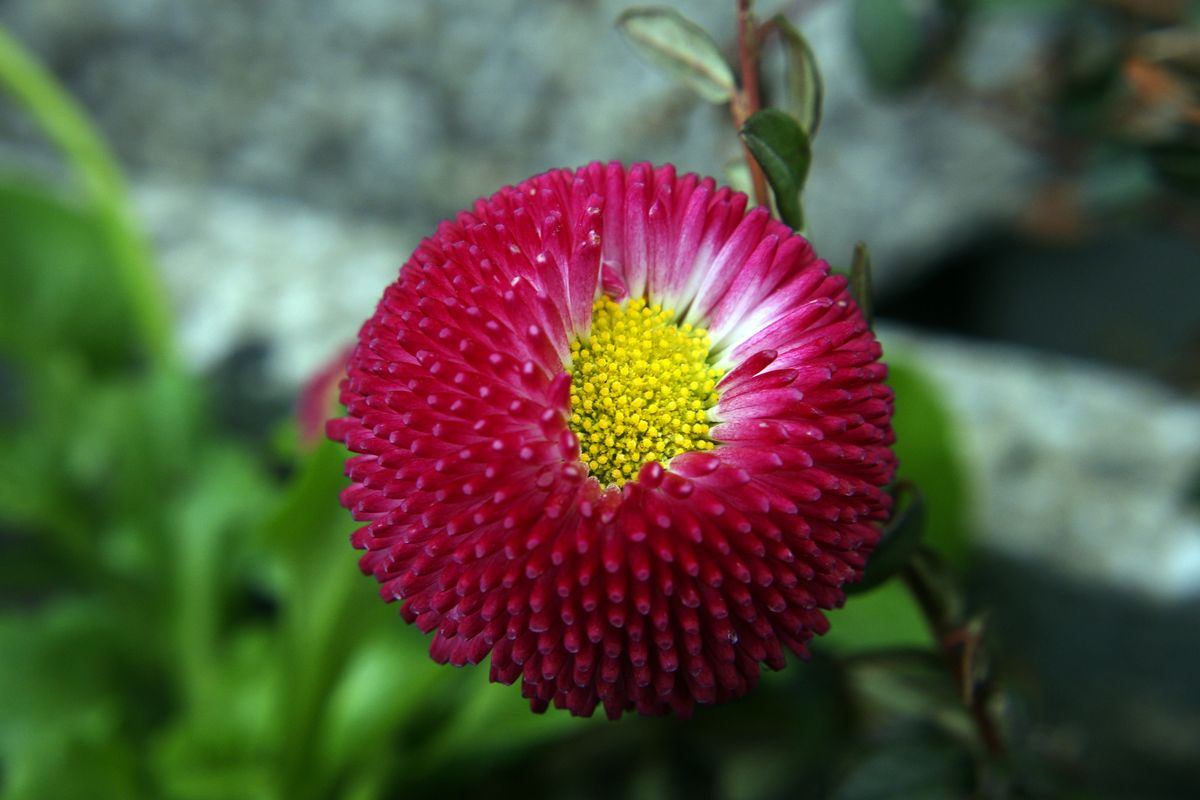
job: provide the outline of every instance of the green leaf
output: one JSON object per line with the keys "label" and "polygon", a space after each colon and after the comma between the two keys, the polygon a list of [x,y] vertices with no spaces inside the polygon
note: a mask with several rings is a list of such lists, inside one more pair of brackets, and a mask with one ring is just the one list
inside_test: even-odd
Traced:
{"label": "green leaf", "polygon": [[708,101],[714,103],[730,102],[737,90],[732,70],[715,42],[703,29],[673,9],[664,7],[628,9],[618,17],[616,25],[638,54],[651,63],[660,67]]}
{"label": "green leaf", "polygon": [[114,264],[105,251],[98,218],[55,193],[29,183],[9,180],[0,184],[0,249],[4,263],[0,267],[0,352],[20,362],[39,363],[50,350],[77,350],[93,369],[102,370],[124,365],[137,355],[136,335],[131,324],[131,306],[125,297],[113,288]]}
{"label": "green leaf", "polygon": [[[329,697],[318,748],[319,766],[325,782],[330,785],[340,777],[345,780],[370,768],[373,762],[394,762],[393,769],[403,766],[403,759],[395,751],[394,737],[427,705],[431,688],[439,681],[457,682],[458,675],[429,658],[424,637],[415,631],[402,629],[400,621],[389,613],[386,620],[388,630],[372,631],[351,653]],[[372,604],[383,606],[372,596]]]}
{"label": "green leaf", "polygon": [[959,800],[972,795],[973,771],[969,754],[952,742],[910,740],[892,741],[871,752],[854,764],[832,796],[836,800],[889,800],[900,797],[912,800]]}
{"label": "green leaf", "polygon": [[911,85],[917,80],[922,64],[922,40],[919,22],[907,4],[899,0],[855,0],[853,17],[853,30],[868,75],[875,86],[886,91],[898,91]]}
{"label": "green leaf", "polygon": [[[338,501],[338,492],[348,484],[343,474],[347,450],[338,443],[323,441],[311,452],[304,454],[288,487],[252,535],[261,556],[260,576],[280,599],[280,650],[276,668],[283,677],[281,722],[287,733],[281,757],[285,796],[332,796],[328,785],[344,752],[339,744],[330,745],[324,725],[327,715],[350,713],[330,707],[335,697],[338,704],[354,703],[336,694],[338,685],[357,650],[369,637],[394,635],[397,625],[394,609],[381,602],[372,582],[355,567],[355,554],[348,540],[355,523]],[[377,687],[378,692],[390,691],[385,684]]]}
{"label": "green leaf", "polygon": [[962,26],[962,11],[955,0],[927,0],[920,2],[905,0],[855,0],[852,20],[853,34],[859,48],[868,77],[877,88],[886,92],[898,92],[914,86],[951,52]]}
{"label": "green leaf", "polygon": [[79,360],[50,350],[36,370],[11,368],[4,377],[14,395],[11,413],[0,416],[0,519],[6,524],[59,537],[64,548],[85,559],[95,557],[90,548],[94,521],[73,495],[73,475],[67,475],[66,463],[79,423],[82,398],[91,397],[95,388]]}
{"label": "green leaf", "polygon": [[148,762],[160,787],[160,796],[201,800],[248,800],[252,798],[288,796],[279,791],[283,778],[279,770],[280,741],[287,732],[281,707],[290,701],[280,688],[286,673],[268,666],[278,662],[276,640],[265,632],[248,626],[240,629],[212,666],[210,679],[197,697],[169,720],[150,741]]}
{"label": "green leaf", "polygon": [[156,706],[157,699],[151,687],[135,685],[134,673],[141,668],[138,633],[145,628],[130,610],[97,599],[53,601],[37,611],[0,617],[0,726],[0,759],[5,797],[36,798],[78,797],[131,798],[142,796],[135,788],[137,765],[129,735],[141,726],[137,717]]}
{"label": "green leaf", "polygon": [[895,450],[899,460],[899,477],[907,479],[920,487],[925,499],[926,523],[923,542],[934,549],[953,565],[963,566],[969,550],[968,495],[964,464],[956,444],[956,421],[939,397],[937,390],[921,372],[919,363],[901,353],[892,352],[885,339],[884,349],[889,368],[888,382],[895,392],[895,413],[892,424],[896,435]]}
{"label": "green leaf", "polygon": [[175,650],[179,661],[178,671],[190,699],[197,700],[212,682],[219,651],[221,619],[232,604],[238,559],[247,559],[248,544],[244,532],[256,522],[261,510],[272,498],[263,478],[252,461],[239,449],[210,447],[195,454],[194,476],[171,509],[170,516],[174,523],[170,538],[172,554],[170,580],[174,595]]}
{"label": "green leaf", "polygon": [[795,230],[803,230],[804,220],[800,197],[811,162],[811,151],[809,138],[797,121],[785,112],[769,108],[754,113],[742,126],[741,135],[746,145],[762,169],[771,187],[780,219]]}
{"label": "green leaf", "polygon": [[[894,495],[896,504],[892,519],[884,530],[879,544],[871,556],[861,581],[846,586],[847,594],[863,593],[880,585],[904,568],[920,546],[925,521],[924,500],[919,488],[905,481],[897,485]],[[912,495],[907,503],[901,506],[900,493]]]}
{"label": "green leaf", "polygon": [[176,364],[169,303],[147,242],[138,228],[119,168],[98,132],[90,123],[84,111],[44,68],[0,26],[0,88],[7,90],[21,107],[25,108],[47,136],[61,150],[83,190],[86,203],[95,216],[102,244],[113,268],[105,277],[129,303],[129,323],[137,332],[140,344],[157,364],[169,367]]}
{"label": "green leaf", "polygon": [[1196,141],[1180,141],[1156,145],[1147,149],[1146,154],[1155,173],[1168,186],[1193,198],[1200,197],[1200,144]]}
{"label": "green leaf", "polygon": [[889,581],[871,592],[850,597],[844,608],[829,613],[830,631],[812,643],[813,651],[849,653],[871,650],[902,648],[928,648],[934,645],[933,635],[918,605],[901,581]]}
{"label": "green leaf", "polygon": [[[516,688],[489,683],[486,669],[474,666],[456,694],[454,706],[423,745],[415,760],[423,770],[455,763],[468,756],[472,762],[494,761],[517,754],[536,745],[604,724],[600,718],[579,718],[562,713],[532,714],[527,702]],[[504,736],[497,736],[496,731],[504,731]]]}
{"label": "green leaf", "polygon": [[933,650],[903,649],[889,649],[849,657],[844,660],[846,685],[852,693],[866,724],[886,728],[900,718],[935,722],[946,732],[965,742],[972,741],[974,730],[941,654]]}
{"label": "green leaf", "polygon": [[[295,473],[274,506],[265,516],[255,537],[257,544],[286,566],[291,577],[302,582],[301,572],[306,569],[324,570],[327,566],[326,558],[335,552],[345,555],[349,574],[358,576],[348,539],[355,526],[353,519],[338,501],[339,494],[349,483],[344,474],[344,465],[348,455],[344,445],[322,439],[312,451],[300,454]],[[301,585],[284,589],[305,593],[305,587]]]}
{"label": "green leaf", "polygon": [[787,108],[807,134],[810,141],[815,138],[821,121],[824,89],[821,75],[814,55],[805,37],[783,14],[773,17],[773,22],[780,35],[786,57],[785,83],[787,94]]}
{"label": "green leaf", "polygon": [[[69,348],[53,348],[40,359],[12,369],[18,409],[13,418],[0,418],[0,520],[20,531],[45,538],[41,544],[72,564],[58,583],[80,591],[112,582],[133,591],[153,585],[166,586],[168,570],[164,570],[170,539],[163,531],[175,520],[170,507],[205,451],[198,428],[201,394],[196,383],[179,373],[153,371],[100,378]],[[149,607],[164,609],[162,597],[156,597]]]}

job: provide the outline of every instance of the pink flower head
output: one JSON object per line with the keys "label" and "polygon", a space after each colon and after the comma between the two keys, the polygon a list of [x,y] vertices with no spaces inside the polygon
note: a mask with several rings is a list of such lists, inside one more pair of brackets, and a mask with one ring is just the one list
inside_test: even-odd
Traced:
{"label": "pink flower head", "polygon": [[477,202],[420,244],[361,331],[340,391],[348,415],[328,423],[328,434],[352,450],[342,501],[364,525],[351,539],[386,600],[401,600],[401,616],[433,635],[431,656],[459,666],[491,657],[491,679],[521,685],[535,711],[553,704],[589,716],[600,703],[613,719],[628,709],[655,715],[740,696],[756,683],[761,664],[782,669],[786,650],[805,656],[807,640],[829,628],[822,610],[842,605],[842,584],[859,578],[891,505],[882,487],[893,478],[892,396],[878,343],[846,288],[807,242],[735,191],[667,166],[592,163],[579,170],[553,170]]}

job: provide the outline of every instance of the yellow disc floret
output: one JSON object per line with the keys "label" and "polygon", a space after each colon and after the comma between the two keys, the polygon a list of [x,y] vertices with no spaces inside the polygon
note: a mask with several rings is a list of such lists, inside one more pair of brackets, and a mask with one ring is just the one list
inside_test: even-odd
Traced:
{"label": "yellow disc floret", "polygon": [[583,460],[602,485],[618,487],[633,479],[643,465],[653,460],[664,464],[682,452],[712,449],[708,412],[719,399],[715,388],[723,373],[708,362],[710,343],[707,331],[688,324],[676,325],[673,312],[639,298],[620,305],[605,296],[594,302],[591,336],[571,342],[571,405],[570,428],[578,436]]}

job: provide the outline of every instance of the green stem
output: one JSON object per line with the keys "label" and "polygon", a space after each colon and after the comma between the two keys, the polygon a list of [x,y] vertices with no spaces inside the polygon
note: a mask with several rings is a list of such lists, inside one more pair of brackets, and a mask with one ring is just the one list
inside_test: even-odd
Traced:
{"label": "green stem", "polygon": [[63,153],[96,215],[118,273],[118,277],[131,302],[134,321],[152,360],[159,366],[174,366],[176,359],[168,302],[149,248],[133,216],[120,170],[100,135],[90,123],[84,110],[35,59],[4,29],[0,27],[0,83],[37,122],[46,135]]}

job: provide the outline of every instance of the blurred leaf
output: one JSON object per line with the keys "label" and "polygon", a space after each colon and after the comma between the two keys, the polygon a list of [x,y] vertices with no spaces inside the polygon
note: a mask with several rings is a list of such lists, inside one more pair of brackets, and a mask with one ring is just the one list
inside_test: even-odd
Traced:
{"label": "blurred leaf", "polygon": [[135,616],[118,607],[93,600],[72,600],[53,603],[34,612],[0,617],[0,731],[0,761],[4,766],[5,798],[109,797],[113,798],[138,797],[138,763],[125,735],[146,723],[138,714],[157,705],[153,687],[137,682],[140,635],[145,632]]}
{"label": "blurred leaf", "polygon": [[97,729],[80,735],[49,742],[29,742],[30,748],[38,747],[36,762],[21,761],[13,765],[4,787],[5,800],[57,800],[80,797],[98,800],[129,800],[154,797],[142,785],[142,766],[140,756],[128,740],[121,738],[118,731]]}
{"label": "blurred leaf", "polygon": [[[469,667],[468,681],[448,717],[437,729],[434,736],[422,747],[416,757],[423,767],[461,763],[465,756],[472,761],[488,760],[493,761],[588,727],[605,724],[601,718],[578,718],[554,709],[544,714],[533,714],[515,686],[506,686],[489,683],[486,666]],[[503,736],[497,736],[496,731],[504,731]]]}
{"label": "blurred leaf", "polygon": [[1022,14],[1040,14],[1049,17],[1054,17],[1062,12],[1076,10],[1079,5],[1078,0],[968,0],[967,4],[974,10],[991,13],[1000,12],[1018,12]]}
{"label": "blurred leaf", "polygon": [[966,618],[967,601],[959,575],[935,552],[928,548],[920,548],[910,562],[910,571],[907,577],[916,590],[921,592],[926,608],[926,616],[939,632],[956,630],[963,625]]}
{"label": "blurred leaf", "polygon": [[933,647],[934,643],[933,635],[919,607],[900,581],[889,581],[870,592],[849,597],[843,608],[829,613],[830,630],[812,643],[814,651],[849,653],[868,650]]}
{"label": "blurred leaf", "polygon": [[[924,527],[924,500],[919,488],[907,482],[901,482],[897,487],[893,517],[884,529],[880,542],[870,558],[861,581],[846,586],[847,594],[860,594],[880,585],[905,567],[919,547]],[[908,503],[901,505],[900,494],[909,495]]]}
{"label": "blurred leaf", "polygon": [[[359,648],[373,637],[390,637],[403,623],[395,618],[395,611],[381,602],[372,582],[355,566],[355,554],[348,540],[355,523],[337,501],[339,492],[348,484],[343,474],[346,451],[340,444],[323,440],[314,450],[304,455],[292,480],[274,508],[269,510],[253,538],[261,557],[258,566],[280,599],[280,645],[275,668],[283,677],[281,723],[287,734],[280,760],[285,794],[292,797],[318,797],[328,795],[345,751],[338,739],[331,740],[325,726],[330,715],[352,713],[355,702],[337,689]],[[381,694],[400,690],[385,683],[373,688]],[[340,707],[331,705],[335,697]]]}
{"label": "blurred leaf", "polygon": [[[195,383],[177,374],[153,372],[100,379],[68,351],[49,350],[40,361],[15,371],[22,410],[18,419],[0,419],[0,522],[44,539],[38,546],[53,549],[65,562],[61,579],[77,592],[95,589],[128,593],[167,583],[168,539],[162,532],[171,524],[169,505],[185,482],[189,468],[200,459],[199,419],[201,402]],[[156,596],[151,606],[166,613],[163,596]]]}
{"label": "blurred leaf", "polygon": [[969,548],[967,477],[962,457],[957,447],[955,420],[940,399],[936,389],[922,374],[918,363],[890,350],[885,339],[885,357],[889,366],[889,382],[896,394],[893,426],[896,436],[895,450],[899,459],[899,477],[910,480],[920,488],[925,498],[926,523],[924,541],[954,565],[961,567],[965,562]]}
{"label": "blurred leaf", "polygon": [[919,3],[908,0],[855,0],[852,19],[853,33],[869,79],[879,89],[886,92],[897,92],[911,87],[925,77],[932,68],[952,51],[955,39],[961,27],[960,3],[953,0],[925,0]]}
{"label": "blurred leaf", "polygon": [[974,781],[971,761],[967,753],[952,743],[936,741],[896,741],[871,751],[852,766],[844,780],[832,796],[836,800],[891,800],[896,797],[911,800],[960,800],[971,795]]}
{"label": "blurred leaf", "polygon": [[10,182],[0,184],[0,243],[3,261],[0,270],[0,351],[23,363],[36,364],[54,350],[68,349],[82,353],[90,366],[105,369],[126,365],[136,353],[134,332],[130,322],[130,306],[112,284],[113,265],[106,255],[96,218],[41,187]]}
{"label": "blurred leaf", "polygon": [[[265,517],[257,536],[261,545],[274,552],[285,554],[289,559],[302,560],[311,558],[314,537],[320,536],[323,543],[330,525],[344,528],[347,537],[336,542],[348,556],[352,554],[348,539],[354,523],[338,501],[339,494],[349,483],[344,474],[344,465],[348,454],[342,444],[322,440],[314,449],[301,455],[296,472],[274,507]],[[287,449],[299,452],[294,445]]]}
{"label": "blurred leaf", "polygon": [[1094,157],[1090,159],[1085,172],[1078,182],[1078,198],[1082,207],[1081,212],[1089,218],[1111,218],[1136,207],[1143,207],[1151,200],[1158,188],[1156,175],[1149,161],[1141,151],[1122,147],[1118,148],[1099,148]]}
{"label": "blurred leaf", "polygon": [[741,128],[741,137],[762,169],[771,187],[782,222],[799,231],[803,229],[804,220],[800,197],[811,162],[810,140],[794,118],[778,109],[764,109],[753,114]]}
{"label": "blurred leaf", "polygon": [[255,463],[241,451],[231,447],[211,447],[196,454],[194,476],[169,513],[174,526],[171,542],[173,555],[170,583],[174,590],[176,647],[179,674],[191,700],[198,701],[214,677],[222,620],[232,606],[238,557],[246,558],[245,530],[250,529],[272,497]]}
{"label": "blurred leaf", "polygon": [[128,303],[129,324],[137,331],[138,343],[155,362],[166,367],[174,366],[173,331],[167,298],[147,244],[136,224],[119,169],[99,133],[90,123],[84,111],[43,66],[0,26],[0,83],[31,116],[51,141],[59,147],[83,189],[87,207],[94,214],[102,244],[112,270],[103,276]]}
{"label": "blurred leaf", "polygon": [[[321,732],[320,767],[330,781],[341,775],[350,776],[369,768],[373,762],[385,763],[398,761],[396,735],[418,712],[420,707],[428,698],[428,690],[438,679],[453,679],[447,668],[432,661],[426,651],[424,638],[402,628],[400,621],[388,613],[389,630],[380,630],[362,642],[351,654],[329,698],[328,709]],[[403,765],[393,763],[392,771]]]}
{"label": "blurred leaf", "polygon": [[924,60],[924,45],[920,21],[912,9],[913,5],[902,0],[854,0],[853,31],[869,78],[875,86],[888,91],[896,91],[912,85],[919,78]]}
{"label": "blurred leaf", "polygon": [[[119,640],[113,627],[115,620],[106,619],[105,610],[77,600],[57,603],[35,612],[0,617],[0,647],[6,655],[0,662],[0,741],[6,749],[19,744],[23,738],[36,735],[29,728],[64,728],[70,726],[74,714],[86,715],[91,706],[112,706],[110,665],[116,660]],[[113,714],[115,709],[109,708],[102,713]]]}
{"label": "blurred leaf", "polygon": [[1180,141],[1151,147],[1147,151],[1148,158],[1156,173],[1168,186],[1194,197],[1200,197],[1200,141]]}
{"label": "blurred leaf", "polygon": [[88,520],[77,502],[72,502],[75,488],[68,484],[65,467],[73,433],[77,430],[79,405],[92,389],[84,366],[77,360],[51,351],[47,353],[36,371],[12,369],[9,378],[18,409],[13,415],[0,416],[0,520],[9,525],[38,530],[71,542],[68,548],[78,555],[88,547],[88,526],[95,520]]}
{"label": "blurred leaf", "polygon": [[686,85],[706,100],[713,103],[729,102],[737,90],[732,70],[722,55],[718,46],[704,30],[673,9],[664,7],[626,9],[617,19],[617,26],[639,55],[668,72],[673,77]]}
{"label": "blurred leaf", "polygon": [[948,737],[969,746],[974,740],[974,730],[966,708],[962,703],[940,654],[930,650],[891,649],[848,657],[845,661],[847,683],[864,722],[870,730],[889,731],[902,724],[925,725],[932,722]]}
{"label": "blurred leaf", "polygon": [[805,37],[783,14],[774,16],[772,21],[779,32],[785,50],[787,67],[785,72],[787,95],[786,110],[792,114],[806,133],[810,142],[815,138],[821,122],[823,99],[823,81],[814,55]]}
{"label": "blurred leaf", "polygon": [[151,743],[151,764],[164,795],[183,800],[234,800],[284,796],[280,793],[279,755],[285,730],[280,706],[288,700],[282,691],[282,671],[266,668],[274,659],[275,642],[262,631],[247,628],[238,634],[217,660],[209,664],[210,681]]}
{"label": "blurred leaf", "polygon": [[1113,100],[1121,86],[1121,67],[1127,47],[1125,28],[1110,15],[1092,4],[1083,4],[1073,14],[1072,23],[1064,28],[1055,48],[1054,59],[1059,65],[1052,75],[1055,85],[1051,109],[1055,115],[1056,126],[1070,133],[1089,140],[1104,136],[1113,127]]}
{"label": "blurred leaf", "polygon": [[[409,781],[466,760],[475,765],[507,758],[582,722],[563,714],[534,715],[514,688],[490,684],[485,665],[456,670],[429,660],[427,637],[398,620],[395,607],[382,602],[372,579],[361,574],[347,536],[355,524],[336,498],[347,482],[343,474],[347,453],[341,444],[325,441],[303,457],[295,478],[255,538],[266,552],[274,554],[276,586],[281,595],[283,618],[279,672],[284,675],[282,725],[288,733],[281,768],[290,781],[284,788],[289,796],[327,797],[337,789],[365,792],[401,769]],[[396,739],[401,733],[419,737],[415,748],[398,759]]]}

